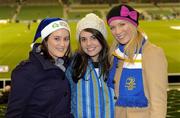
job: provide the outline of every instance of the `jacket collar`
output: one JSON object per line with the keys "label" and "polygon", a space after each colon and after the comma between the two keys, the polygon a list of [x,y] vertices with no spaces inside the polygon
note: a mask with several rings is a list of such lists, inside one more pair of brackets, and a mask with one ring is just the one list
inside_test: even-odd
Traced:
{"label": "jacket collar", "polygon": [[45,70],[50,69],[57,68],[55,69],[59,68],[56,66],[51,62],[47,59],[46,60],[42,54],[36,54],[35,56],[39,61]]}
{"label": "jacket collar", "polygon": [[58,67],[51,62],[50,61],[50,60],[44,58],[43,54],[39,51],[38,52],[38,48],[39,44],[35,44],[33,47],[32,51],[30,53],[30,60],[35,60],[39,61],[39,62],[42,66],[44,70],[53,69],[57,69]]}

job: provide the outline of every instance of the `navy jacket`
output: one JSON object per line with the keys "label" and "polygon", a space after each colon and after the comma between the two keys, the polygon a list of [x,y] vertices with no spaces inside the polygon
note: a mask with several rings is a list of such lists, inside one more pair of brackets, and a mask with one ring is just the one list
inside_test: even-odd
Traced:
{"label": "navy jacket", "polygon": [[37,53],[34,51],[32,51],[28,60],[24,62],[23,62],[19,65],[13,70],[11,80],[12,78],[12,83],[11,87],[12,89],[10,93],[7,111],[6,116],[6,118],[68,118],[72,117],[70,113],[70,85],[68,80],[66,77],[64,72],[55,65],[50,62],[50,61],[45,59],[41,54]]}

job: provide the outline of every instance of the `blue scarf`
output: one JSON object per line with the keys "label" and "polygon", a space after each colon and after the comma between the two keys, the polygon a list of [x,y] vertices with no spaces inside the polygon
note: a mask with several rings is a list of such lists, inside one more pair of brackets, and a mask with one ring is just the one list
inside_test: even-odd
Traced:
{"label": "blue scarf", "polygon": [[[138,55],[137,53],[134,57],[134,63],[130,63],[127,58],[127,56],[123,53],[124,51],[124,47],[123,45],[119,45],[117,49],[114,52],[114,56],[113,65],[110,71],[107,83],[107,85],[113,88],[114,88],[114,78],[116,71],[117,66],[118,64],[118,60],[124,60],[122,71],[119,83],[119,96],[117,97],[116,106],[129,107],[147,107],[148,105],[148,101],[144,93],[143,79],[142,74],[142,46],[141,48]],[[144,39],[142,44],[146,43]]]}
{"label": "blue scarf", "polygon": [[75,105],[76,110],[75,117],[79,118],[86,117],[94,118],[98,117],[103,118],[114,118],[114,104],[113,97],[114,95],[112,89],[108,88],[105,82],[104,81],[104,75],[100,75],[101,71],[101,65],[99,65],[99,72],[96,71],[92,61],[90,58],[88,61],[88,65],[86,71],[86,72],[83,78],[79,80],[77,84],[76,85],[76,107]]}

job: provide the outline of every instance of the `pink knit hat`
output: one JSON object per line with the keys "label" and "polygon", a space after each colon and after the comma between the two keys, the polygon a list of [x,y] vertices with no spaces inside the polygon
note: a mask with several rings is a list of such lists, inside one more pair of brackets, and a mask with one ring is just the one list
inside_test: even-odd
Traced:
{"label": "pink knit hat", "polygon": [[116,6],[112,8],[109,12],[107,16],[107,23],[110,24],[111,22],[111,21],[119,19],[121,20],[125,20],[130,22],[131,23],[135,26],[137,27],[139,23],[138,24],[139,12],[134,9],[131,7],[127,5],[121,4],[123,5]]}

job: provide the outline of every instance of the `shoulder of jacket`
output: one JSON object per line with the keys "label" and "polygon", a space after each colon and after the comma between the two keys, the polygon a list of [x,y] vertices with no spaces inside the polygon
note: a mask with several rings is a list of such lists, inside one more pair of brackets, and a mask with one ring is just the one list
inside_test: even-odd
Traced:
{"label": "shoulder of jacket", "polygon": [[144,48],[142,54],[143,52],[143,57],[142,55],[143,59],[142,57],[144,63],[148,63],[153,62],[153,64],[155,60],[156,62],[159,61],[163,62],[167,64],[167,61],[166,56],[162,48],[159,47],[149,42],[147,42],[145,46],[144,44]]}
{"label": "shoulder of jacket", "polygon": [[75,52],[71,58],[71,64],[77,61],[80,62],[78,61],[82,61],[81,58],[82,60],[81,55],[81,54],[77,52],[76,53]]}
{"label": "shoulder of jacket", "polygon": [[162,51],[164,50],[160,47],[148,41],[147,41],[144,46],[143,48],[143,52],[146,53],[152,53],[156,54],[164,52]]}
{"label": "shoulder of jacket", "polygon": [[30,61],[28,60],[24,60],[20,62],[13,70],[11,74],[11,78],[18,78],[16,77],[20,78],[20,76],[25,75],[26,75],[30,72],[26,69],[29,69],[28,64],[29,66]]}
{"label": "shoulder of jacket", "polygon": [[31,63],[33,62],[29,60],[24,60],[20,62],[14,69],[12,73],[22,72],[26,72],[24,71],[28,72],[29,70],[29,72],[33,70],[33,66],[35,65]]}
{"label": "shoulder of jacket", "polygon": [[24,60],[20,62],[16,67],[16,69],[19,69],[29,65],[31,62],[30,60]]}

